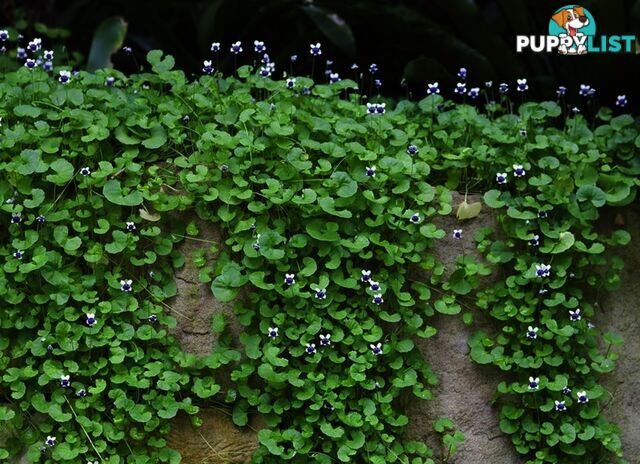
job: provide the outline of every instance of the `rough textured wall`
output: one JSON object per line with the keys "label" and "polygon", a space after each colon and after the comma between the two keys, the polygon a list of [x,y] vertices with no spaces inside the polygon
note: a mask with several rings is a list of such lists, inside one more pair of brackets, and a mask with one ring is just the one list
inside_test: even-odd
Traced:
{"label": "rough textured wall", "polygon": [[169,333],[176,337],[181,347],[184,351],[200,357],[210,354],[217,343],[219,335],[212,331],[212,319],[215,314],[223,314],[228,328],[237,344],[237,338],[241,330],[235,318],[233,311],[233,303],[225,303],[217,301],[212,294],[210,283],[199,283],[199,270],[193,263],[194,253],[202,250],[206,250],[207,263],[213,263],[217,256],[210,250],[212,243],[219,250],[224,247],[222,236],[218,228],[211,224],[198,219],[194,216],[179,218],[183,221],[189,221],[194,220],[199,230],[198,237],[186,238],[179,248],[185,257],[185,265],[176,272],[177,296],[167,303],[174,309],[172,315],[177,319],[178,325]]}
{"label": "rough textured wall", "polygon": [[174,421],[172,431],[167,440],[169,446],[181,452],[183,464],[244,464],[249,463],[254,452],[258,448],[257,433],[257,425],[240,429],[234,425],[229,415],[224,411],[216,409],[202,410],[198,415],[203,421],[202,427],[196,428],[192,426],[189,418],[185,415],[178,416]]}
{"label": "rough textured wall", "polygon": [[635,205],[630,205],[624,214],[626,224],[625,228],[631,235],[630,245],[616,251],[624,258],[625,266],[621,274],[621,286],[617,290],[603,295],[599,303],[600,311],[596,319],[596,327],[601,333],[614,332],[623,336],[625,342],[623,346],[611,348],[620,354],[615,371],[603,377],[603,384],[611,393],[611,402],[605,410],[606,417],[620,426],[622,443],[626,459],[632,464],[640,464],[640,402],[637,395],[640,390],[640,281],[637,276],[640,265],[640,212]]}
{"label": "rough textured wall", "polygon": [[[190,216],[179,220],[189,221],[194,220],[199,230],[199,237],[187,238],[180,248],[185,257],[185,264],[176,274],[177,296],[167,303],[173,308],[173,315],[177,320],[177,325],[171,332],[185,352],[201,357],[209,355],[217,345],[220,335],[212,330],[212,317],[217,314],[223,314],[226,322],[226,327],[231,334],[234,346],[239,346],[238,338],[242,329],[233,312],[233,303],[220,302],[212,294],[210,283],[199,283],[199,270],[193,263],[194,253],[206,249],[207,263],[212,263],[218,257],[210,249],[213,243],[218,251],[224,247],[222,236],[218,228],[211,224]],[[257,431],[264,426],[259,419],[254,417],[250,426],[241,429],[233,424],[230,410],[223,408],[202,408],[198,415],[202,421],[202,427],[196,428],[191,425],[191,420],[185,415],[178,416],[172,423],[172,429],[167,440],[169,446],[179,451],[183,457],[182,464],[242,464],[250,462],[252,454],[258,447]],[[222,395],[230,386],[227,369],[223,368],[217,380],[222,385]]]}
{"label": "rough textured wall", "polygon": [[[497,417],[498,411],[491,406],[491,398],[501,378],[492,366],[481,366],[472,362],[469,357],[468,337],[480,328],[488,333],[496,332],[490,321],[472,306],[473,297],[467,299],[462,311],[472,311],[475,323],[470,328],[462,322],[461,315],[450,316],[440,315],[429,321],[439,331],[433,338],[417,341],[419,348],[439,379],[439,384],[432,389],[433,397],[432,401],[414,401],[409,412],[409,437],[425,441],[433,448],[438,458],[446,458],[447,450],[443,449],[439,437],[433,430],[433,424],[438,417],[449,417],[465,436],[465,441],[461,444],[457,453],[446,462],[457,464],[514,464],[522,462],[513,448],[509,439],[500,431]],[[434,250],[435,257],[446,266],[448,274],[454,270],[456,260],[463,252],[477,260],[483,259],[477,251],[473,236],[479,228],[488,227],[496,230],[497,224],[491,210],[484,207],[479,216],[470,220],[459,221],[455,215],[456,206],[463,200],[465,196],[453,193],[454,209],[450,215],[436,218],[436,224],[445,231],[446,235]],[[454,229],[463,229],[463,237],[460,241],[452,239],[451,234]],[[467,202],[481,201],[481,197],[469,195]]]}

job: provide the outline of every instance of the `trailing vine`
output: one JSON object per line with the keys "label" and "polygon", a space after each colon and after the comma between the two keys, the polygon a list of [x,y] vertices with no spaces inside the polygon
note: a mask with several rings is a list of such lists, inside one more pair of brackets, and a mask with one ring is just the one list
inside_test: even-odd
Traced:
{"label": "trailing vine", "polygon": [[[19,454],[25,445],[33,462],[179,462],[179,454],[165,446],[171,418],[219,402],[229,404],[235,424],[246,425],[250,414],[259,412],[266,422],[254,463],[301,462],[433,463],[436,458],[425,444],[404,439],[407,395],[428,401],[437,379],[414,344],[416,337],[429,338],[437,332],[428,321],[437,312],[454,315],[461,311],[457,298],[476,287],[486,268],[463,258],[450,278],[430,251],[440,240],[455,240],[460,232],[439,230],[431,219],[452,212],[451,190],[480,191],[501,184],[484,195],[487,206],[508,209],[501,216],[504,237],[492,239],[488,232],[478,237],[490,261],[502,264],[505,280],[478,294],[478,303],[502,324],[498,335],[477,334],[470,341],[474,361],[501,366],[512,383],[500,383],[501,426],[531,463],[566,462],[576,455],[594,463],[622,455],[615,428],[600,416],[598,403],[605,393],[593,375],[611,370],[614,356],[599,354],[596,332],[585,324],[594,311],[586,285],[616,284],[617,259],[604,280],[595,268],[606,263],[603,244],[624,244],[629,236],[620,230],[608,236],[595,230],[598,207],[633,201],[637,180],[637,125],[631,117],[600,112],[601,126],[590,131],[583,116],[567,116],[565,128],[557,102],[524,103],[514,115],[507,101],[458,105],[434,92],[419,102],[364,102],[354,81],[332,76],[327,84],[304,77],[272,80],[269,59],[262,67],[240,66],[235,77],[214,72],[211,59],[204,62],[204,75],[189,81],[160,50],[146,56],[153,71],[126,76],[114,70],[72,73],[60,66],[48,71],[34,65],[5,73],[0,84],[2,135],[0,142],[0,217],[5,225],[0,231],[0,296],[2,303],[0,322],[0,421],[10,434],[0,450],[0,460]],[[186,263],[175,244],[199,236],[197,224],[175,221],[175,215],[192,211],[217,226],[227,239],[215,264],[195,256],[201,279],[220,301],[233,301],[242,332],[243,353],[223,343],[201,360],[182,352],[166,331],[177,324],[168,300],[176,295],[175,272]],[[220,366],[230,365],[233,387],[224,391],[214,378]],[[455,433],[443,437],[452,453],[462,437]],[[579,323],[567,321],[567,310],[581,308]],[[438,420],[435,431],[456,430],[449,420]],[[549,275],[536,277],[536,265],[550,265]],[[584,390],[589,404],[577,405],[576,392]],[[211,321],[216,331],[224,331],[224,319]],[[566,411],[552,411],[556,400],[565,402]],[[535,388],[528,388],[528,377],[537,379]],[[561,394],[568,385],[574,396]]]}
{"label": "trailing vine", "polygon": [[[473,360],[483,364],[491,363],[508,372],[508,380],[500,383],[498,393],[502,405],[500,427],[503,432],[510,434],[518,452],[531,457],[530,463],[555,462],[607,463],[623,456],[616,426],[600,414],[611,399],[608,392],[600,383],[601,376],[614,369],[617,354],[608,349],[623,342],[617,334],[604,333],[604,343],[609,346],[604,354],[601,349],[600,329],[592,322],[597,310],[600,291],[611,291],[617,287],[623,260],[618,256],[605,255],[606,246],[627,245],[631,236],[622,229],[612,230],[613,224],[597,227],[602,207],[629,205],[635,198],[638,173],[638,130],[633,118],[627,115],[612,117],[609,110],[602,110],[598,116],[602,123],[591,131],[580,117],[569,119],[565,129],[534,129],[535,138],[514,152],[513,162],[520,163],[507,172],[502,184],[484,194],[487,205],[498,210],[502,236],[492,239],[485,235],[481,245],[490,261],[501,265],[503,276],[494,286],[479,293],[477,303],[498,322],[499,332],[492,336],[479,332],[469,340]],[[545,120],[548,113],[536,119]]]}

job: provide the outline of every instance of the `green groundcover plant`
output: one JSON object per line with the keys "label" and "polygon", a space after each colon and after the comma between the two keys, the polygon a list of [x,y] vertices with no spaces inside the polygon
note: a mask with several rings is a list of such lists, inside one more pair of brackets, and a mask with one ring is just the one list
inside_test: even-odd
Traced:
{"label": "green groundcover plant", "polygon": [[[596,227],[601,208],[633,202],[640,171],[638,125],[631,116],[602,109],[590,121],[558,102],[522,103],[515,111],[506,91],[466,89],[464,73],[459,100],[444,99],[434,82],[422,101],[369,101],[354,90],[359,84],[332,74],[323,84],[301,76],[274,81],[272,64],[239,67],[233,76],[224,76],[205,60],[202,76],[192,79],[173,69],[174,59],[155,50],[147,55],[150,71],[128,76],[111,69],[77,73],[52,63],[38,42],[18,70],[4,73],[0,85],[0,425],[4,432],[0,461],[25,450],[31,462],[178,463],[181,456],[165,445],[171,419],[181,411],[194,415],[202,406],[227,404],[237,425],[247,425],[250,413],[260,413],[268,426],[260,432],[254,463],[304,462],[433,463],[438,459],[424,443],[403,439],[408,401],[428,400],[437,378],[423,359],[414,341],[436,334],[428,319],[437,313],[460,314],[459,297],[471,294],[496,324],[495,334],[478,333],[469,340],[473,360],[505,371],[497,392],[501,427],[528,463],[623,463],[618,430],[599,413],[609,399],[598,378],[614,368],[615,354],[601,345],[598,329],[592,326],[597,290],[615,288],[623,261],[604,257],[606,245],[626,245],[630,234]],[[217,226],[226,238],[219,258],[212,264],[197,252],[193,262],[217,299],[235,302],[235,312],[243,327],[241,351],[229,346],[227,337],[204,359],[183,353],[167,331],[177,324],[169,300],[176,295],[175,271],[186,263],[176,245],[199,236],[197,223],[175,220],[188,211]],[[462,256],[450,277],[430,251],[441,240],[458,240],[465,230],[445,231],[435,226],[432,217],[452,213],[452,191],[483,192],[486,205],[497,210],[500,231],[481,230],[476,238],[490,262],[499,265],[498,282],[479,291],[480,278],[490,272],[487,266]],[[435,425],[451,455],[462,438],[450,421],[441,418]],[[225,365],[234,386],[223,392],[215,378]],[[225,332],[225,319],[216,316],[212,329]],[[605,344],[620,344],[619,337],[607,333]],[[320,44],[311,45],[311,56],[319,56]],[[526,79],[515,90],[526,92]]]}

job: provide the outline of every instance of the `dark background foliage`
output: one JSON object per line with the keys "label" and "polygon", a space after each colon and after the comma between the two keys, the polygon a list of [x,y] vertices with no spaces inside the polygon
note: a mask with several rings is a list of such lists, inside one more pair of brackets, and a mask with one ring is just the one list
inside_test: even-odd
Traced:
{"label": "dark background foliage", "polygon": [[[515,53],[515,36],[519,34],[546,34],[550,16],[565,1],[508,0],[318,0],[313,2],[301,0],[109,0],[38,0],[20,1],[2,0],[2,24],[9,25],[22,18],[32,24],[39,21],[50,26],[68,28],[71,32],[68,47],[87,56],[93,35],[100,22],[109,17],[120,16],[129,24],[125,43],[133,47],[136,59],[120,53],[114,57],[115,66],[124,71],[134,71],[148,50],[159,48],[175,56],[177,65],[188,72],[199,73],[203,59],[211,56],[209,49],[212,40],[224,45],[219,64],[224,72],[231,72],[234,62],[228,51],[231,41],[243,40],[244,50],[237,64],[250,63],[257,57],[252,50],[253,39],[265,40],[272,60],[277,62],[277,78],[284,71],[290,71],[289,56],[297,53],[301,58],[293,70],[297,74],[310,73],[309,43],[319,41],[323,44],[323,58],[315,63],[315,77],[321,77],[327,59],[335,60],[333,67],[343,77],[355,77],[350,65],[356,61],[364,73],[363,91],[371,94],[371,78],[366,71],[371,62],[378,63],[383,95],[423,98],[427,82],[439,81],[446,95],[452,94],[458,68],[464,65],[469,71],[469,83],[482,87],[486,80],[509,82],[513,90],[516,78],[527,77],[530,84],[530,98],[543,99],[554,98],[557,85],[568,86],[568,101],[584,110],[586,105],[577,94],[580,83],[590,84],[597,89],[596,104],[613,105],[616,95],[626,93],[634,110],[639,108],[640,93],[634,88],[640,80],[638,54],[593,54],[571,57],[553,54]],[[640,0],[591,0],[580,4],[593,13],[597,23],[597,34],[640,34]]]}

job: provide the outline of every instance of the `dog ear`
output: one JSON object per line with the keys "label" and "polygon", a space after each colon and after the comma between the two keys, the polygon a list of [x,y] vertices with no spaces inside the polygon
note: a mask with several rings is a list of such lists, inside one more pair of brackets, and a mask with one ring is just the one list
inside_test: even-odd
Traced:
{"label": "dog ear", "polygon": [[562,10],[554,14],[551,19],[557,23],[563,30],[568,19],[568,11],[565,9]]}
{"label": "dog ear", "polygon": [[576,12],[579,17],[585,16],[584,13],[584,8],[582,7],[576,6],[573,8],[575,12]]}

